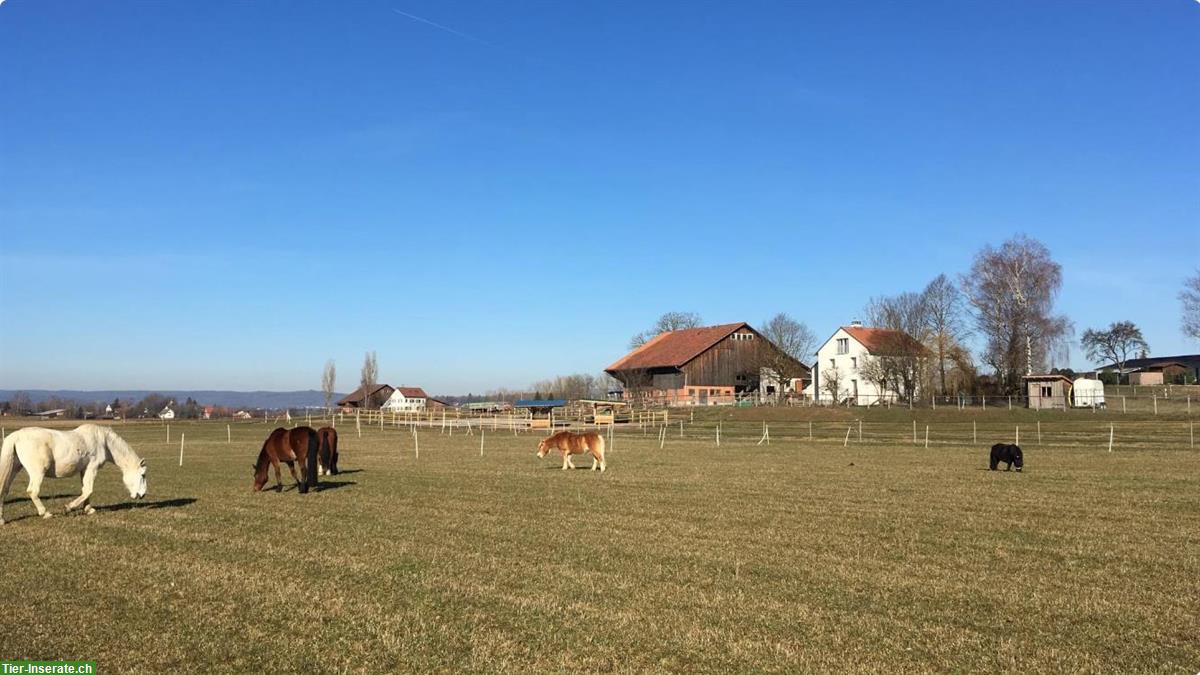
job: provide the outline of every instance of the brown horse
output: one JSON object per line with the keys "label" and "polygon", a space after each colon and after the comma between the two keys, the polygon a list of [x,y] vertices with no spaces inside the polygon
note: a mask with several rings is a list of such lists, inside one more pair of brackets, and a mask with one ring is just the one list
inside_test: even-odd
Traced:
{"label": "brown horse", "polygon": [[321,427],[317,432],[319,443],[319,453],[320,475],[338,475],[338,436],[336,430],[331,427]]}
{"label": "brown horse", "polygon": [[[317,434],[311,427],[301,426],[291,429],[277,428],[268,437],[264,443],[254,467],[254,491],[261,491],[268,480],[268,468],[274,466],[278,490],[283,491],[279,462],[286,462],[301,494],[317,486],[317,472],[319,445]],[[298,477],[294,464],[300,462],[300,474]]]}
{"label": "brown horse", "polygon": [[592,470],[599,469],[602,473],[606,469],[604,436],[596,432],[589,432],[578,434],[566,431],[553,434],[539,442],[537,456],[542,459],[552,450],[556,449],[561,452],[563,459],[563,470],[576,468],[571,460],[571,455],[590,453],[593,458]]}

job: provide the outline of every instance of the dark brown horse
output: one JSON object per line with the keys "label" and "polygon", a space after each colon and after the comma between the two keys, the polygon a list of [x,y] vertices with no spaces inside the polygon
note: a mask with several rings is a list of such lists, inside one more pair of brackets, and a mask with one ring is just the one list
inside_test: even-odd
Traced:
{"label": "dark brown horse", "polygon": [[[254,491],[261,491],[268,480],[268,468],[274,466],[278,490],[282,491],[280,462],[286,463],[302,494],[317,486],[317,473],[319,446],[317,432],[310,427],[302,426],[291,429],[277,428],[268,437],[264,443],[254,467]],[[300,462],[300,474],[298,477],[294,463]]]}
{"label": "dark brown horse", "polygon": [[336,430],[331,427],[321,427],[317,432],[319,443],[319,462],[321,475],[338,475],[338,436]]}

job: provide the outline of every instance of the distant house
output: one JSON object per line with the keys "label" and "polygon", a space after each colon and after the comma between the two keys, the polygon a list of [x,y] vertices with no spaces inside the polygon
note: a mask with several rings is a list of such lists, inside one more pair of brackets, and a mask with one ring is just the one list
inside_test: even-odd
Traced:
{"label": "distant house", "polygon": [[396,389],[386,384],[377,384],[368,392],[364,393],[362,385],[358,388],[335,403],[340,407],[348,411],[365,406],[369,397],[373,406],[381,405],[391,397]]}
{"label": "distant house", "polygon": [[426,409],[429,397],[421,387],[413,387],[401,386],[394,389],[391,394],[382,405],[382,409],[391,412],[420,412]]}
{"label": "distant house", "polygon": [[1071,378],[1058,374],[1026,375],[1023,379],[1026,384],[1028,401],[1027,407],[1035,409],[1057,409],[1066,410],[1069,406],[1073,386]]}
{"label": "distant house", "polygon": [[46,418],[52,418],[63,417],[66,413],[66,409],[59,408],[61,409],[55,409],[44,411],[31,413],[32,416]]}
{"label": "distant house", "polygon": [[214,414],[215,410],[215,406],[209,405],[203,407],[202,415],[203,419],[207,420],[212,418]]}
{"label": "distant house", "polygon": [[252,414],[244,410],[239,410],[233,414],[233,419],[252,419]]}
{"label": "distant house", "polygon": [[[717,405],[734,403],[736,395],[758,390],[762,377],[763,349],[776,349],[773,345],[747,323],[743,322],[665,332],[638,347],[607,368],[605,372],[622,382],[624,400],[673,405]],[[795,360],[796,371],[808,374],[808,367]]]}
{"label": "distant house", "polygon": [[175,418],[175,413],[171,407],[168,405],[157,414],[158,419],[170,420]]}
{"label": "distant house", "polygon": [[[817,360],[813,370],[813,385],[807,392],[816,400],[835,403],[847,402],[859,405],[875,405],[899,400],[901,394],[895,383],[881,388],[877,377],[871,378],[872,359],[907,358],[920,358],[928,356],[928,350],[914,338],[902,331],[862,326],[858,321],[838,328],[817,351]],[[835,380],[837,393],[833,392]]]}
{"label": "distant house", "polygon": [[[1200,382],[1200,354],[1139,358],[1126,361],[1120,375],[1129,377],[1129,384],[1154,384],[1191,383]],[[1119,369],[1115,363],[1101,367],[1098,372],[1117,373]]]}
{"label": "distant house", "polygon": [[447,402],[435,398],[429,397],[426,401],[426,411],[440,411],[453,408],[453,405]]}

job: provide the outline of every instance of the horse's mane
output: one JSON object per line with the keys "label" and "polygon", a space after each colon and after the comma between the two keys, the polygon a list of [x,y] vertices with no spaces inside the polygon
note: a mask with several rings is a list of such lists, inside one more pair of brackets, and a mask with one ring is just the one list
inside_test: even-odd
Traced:
{"label": "horse's mane", "polygon": [[130,468],[137,467],[142,460],[126,441],[109,427],[95,425],[100,439],[113,462],[124,470]]}

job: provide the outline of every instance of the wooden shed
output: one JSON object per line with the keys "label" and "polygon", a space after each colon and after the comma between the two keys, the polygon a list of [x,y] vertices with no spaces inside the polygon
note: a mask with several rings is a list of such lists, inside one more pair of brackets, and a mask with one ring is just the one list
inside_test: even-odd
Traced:
{"label": "wooden shed", "polygon": [[1054,374],[1024,376],[1024,380],[1026,384],[1028,401],[1027,407],[1035,409],[1059,409],[1066,410],[1069,406],[1072,383],[1070,379],[1062,375]]}

